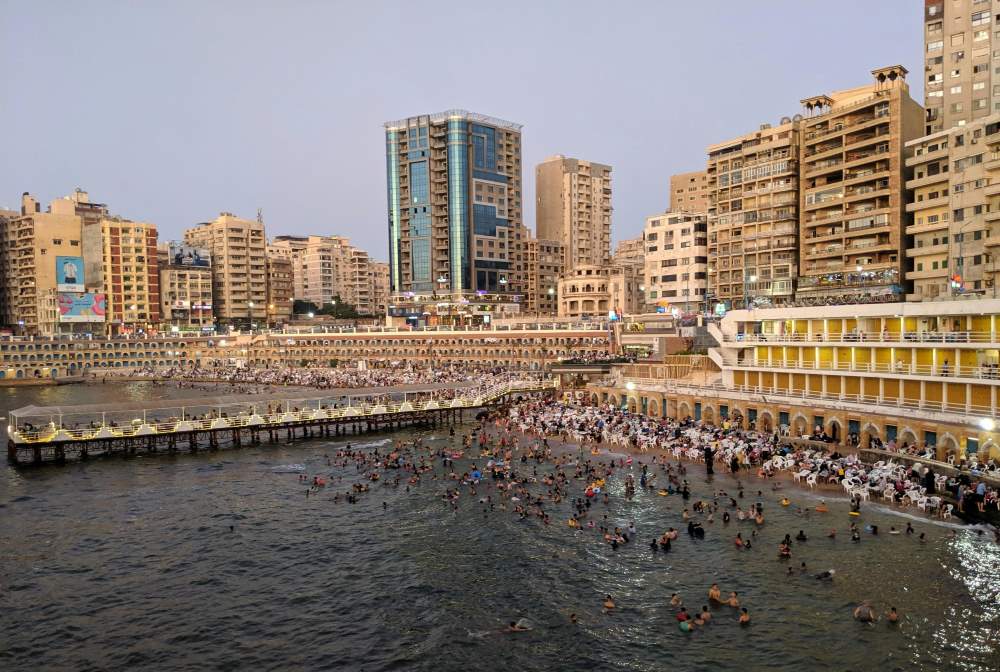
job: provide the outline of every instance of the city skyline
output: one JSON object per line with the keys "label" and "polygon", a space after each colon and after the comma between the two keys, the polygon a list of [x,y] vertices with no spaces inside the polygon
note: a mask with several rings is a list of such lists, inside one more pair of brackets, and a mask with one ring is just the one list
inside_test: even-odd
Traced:
{"label": "city skyline", "polygon": [[[81,186],[122,216],[156,223],[163,239],[179,239],[183,230],[227,210],[249,219],[262,207],[269,234],[343,234],[381,261],[387,257],[383,121],[458,107],[523,123],[524,224],[535,231],[534,166],[555,153],[607,164],[614,168],[613,242],[639,235],[647,216],[668,208],[670,174],[704,168],[706,146],[796,113],[803,96],[853,84],[853,73],[896,62],[920,73],[922,9],[914,3],[850,3],[822,13],[796,2],[732,8],[725,25],[713,25],[707,9],[651,5],[607,17],[602,5],[555,3],[519,6],[516,35],[493,47],[468,29],[500,16],[489,8],[472,8],[459,19],[429,13],[400,24],[392,19],[394,5],[268,8],[227,17],[234,5],[118,8],[85,15],[69,4],[53,19],[51,9],[4,2],[6,67],[0,77],[7,90],[31,92],[29,99],[0,111],[3,126],[20,130],[9,135],[8,153],[18,158],[0,166],[0,205],[15,208],[21,191],[30,191],[46,202]],[[398,64],[415,62],[404,33],[433,26],[451,39],[421,42],[419,56],[436,65],[430,77],[399,76]],[[819,55],[813,36],[835,33],[842,25],[867,49]],[[770,50],[747,38],[779,23],[802,28]],[[610,47],[602,51],[575,49],[580,61],[567,61],[568,43],[589,44],[601,38]],[[384,39],[363,44],[359,38],[378,27]],[[455,63],[446,59],[458,46],[473,52]],[[921,78],[910,81],[914,100],[924,97]],[[470,88],[468,82],[491,77],[500,84]],[[166,23],[181,33],[162,34],[154,28]],[[487,64],[508,63],[488,77]],[[629,37],[618,44],[615,32]]]}

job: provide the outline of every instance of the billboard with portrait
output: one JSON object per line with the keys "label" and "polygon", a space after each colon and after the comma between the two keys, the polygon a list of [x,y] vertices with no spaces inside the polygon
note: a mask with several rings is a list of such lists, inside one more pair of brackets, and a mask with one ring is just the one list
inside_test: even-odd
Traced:
{"label": "billboard with portrait", "polygon": [[55,261],[56,267],[56,288],[57,292],[85,292],[83,258],[79,256],[57,256]]}
{"label": "billboard with portrait", "polygon": [[59,313],[59,321],[63,323],[90,322],[104,322],[106,313],[106,295],[93,293],[58,293],[57,298],[57,305]]}
{"label": "billboard with portrait", "polygon": [[197,248],[186,244],[182,242],[171,242],[169,246],[169,252],[170,256],[169,263],[173,266],[183,266],[207,268],[211,266],[211,259],[209,251],[203,248]]}

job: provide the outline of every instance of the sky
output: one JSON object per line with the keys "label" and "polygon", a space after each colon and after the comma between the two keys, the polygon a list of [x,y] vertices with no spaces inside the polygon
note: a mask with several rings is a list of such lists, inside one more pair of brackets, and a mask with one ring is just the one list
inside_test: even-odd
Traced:
{"label": "sky", "polygon": [[870,83],[872,68],[901,63],[910,70],[911,97],[922,103],[922,2],[918,0],[807,0],[607,2],[549,0],[449,3],[386,0],[149,2],[0,0],[0,207],[19,208],[20,194],[28,190],[44,204],[79,187],[123,217],[157,223],[161,240],[179,238],[183,229],[227,211],[251,219],[261,207],[269,237],[281,234],[345,235],[377,259],[387,259],[384,121],[459,108],[523,123],[524,223],[534,230],[534,165],[557,153],[613,166],[613,241],[639,235],[646,217],[668,209],[670,174],[704,168],[706,147],[800,112],[801,98]]}

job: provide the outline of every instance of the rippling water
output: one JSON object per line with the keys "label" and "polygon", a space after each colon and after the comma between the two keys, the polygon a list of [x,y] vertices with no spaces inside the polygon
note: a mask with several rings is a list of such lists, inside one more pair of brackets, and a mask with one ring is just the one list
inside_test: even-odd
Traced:
{"label": "rippling water", "polygon": [[[768,520],[751,551],[738,552],[731,541],[737,530],[750,534],[748,523],[709,523],[704,541],[681,536],[670,554],[650,552],[648,541],[669,526],[682,529],[682,499],[640,492],[632,503],[620,501],[620,482],[612,481],[608,520],[623,525],[634,519],[640,541],[614,550],[598,541],[596,532],[567,528],[568,504],[552,505],[552,526],[498,511],[488,514],[467,495],[455,515],[439,499],[445,484],[428,480],[410,492],[377,485],[354,506],[331,499],[357,478],[354,466],[335,471],[344,481],[309,499],[294,473],[279,473],[281,465],[304,464],[309,474],[331,472],[324,457],[345,442],[316,442],[207,454],[104,460],[4,474],[0,487],[0,580],[3,584],[0,665],[4,670],[225,669],[463,670],[473,669],[714,670],[959,670],[996,672],[1000,667],[1000,548],[968,531],[917,519],[914,524],[930,541],[886,534],[890,526],[904,527],[908,519],[876,506],[867,507],[863,521],[878,524],[882,535],[850,543],[846,502],[829,499],[830,513],[799,516],[768,490],[762,498]],[[733,610],[720,608],[709,628],[687,636],[677,629],[669,594],[679,592],[690,609],[700,607],[711,582],[738,592],[755,620],[750,628],[737,627]],[[899,627],[858,625],[849,613],[860,599],[870,599],[880,611],[896,605],[905,618]],[[801,529],[811,540],[793,545],[793,566],[805,560],[810,573],[786,576],[786,564],[775,559],[778,540]],[[715,488],[735,491],[733,479],[717,475],[710,484],[699,467],[689,468],[695,497],[709,497]],[[532,633],[498,634],[505,623],[523,617],[535,624]],[[601,612],[602,595],[612,592],[619,606],[611,616]],[[794,504],[815,506],[811,493],[790,489]],[[834,584],[817,582],[811,573],[836,568]],[[353,438],[355,445],[386,441],[378,435]],[[756,500],[757,481],[749,481],[746,504]],[[841,530],[836,541],[824,537],[830,526]],[[569,613],[579,614],[580,625],[570,625]]]}

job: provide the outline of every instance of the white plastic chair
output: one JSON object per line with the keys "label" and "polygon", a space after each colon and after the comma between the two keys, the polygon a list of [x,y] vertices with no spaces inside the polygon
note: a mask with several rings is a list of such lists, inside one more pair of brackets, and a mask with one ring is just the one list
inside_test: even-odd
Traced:
{"label": "white plastic chair", "polygon": [[954,505],[948,503],[942,513],[942,519],[948,519],[952,517],[952,512],[954,508]]}
{"label": "white plastic chair", "polygon": [[818,475],[815,473],[810,473],[806,478],[806,482],[808,486],[812,489],[816,487],[818,482]]}

